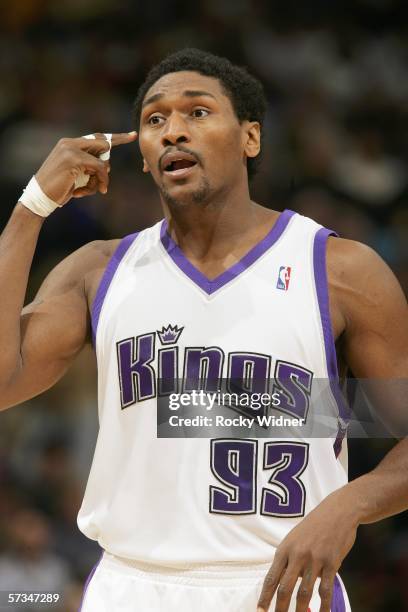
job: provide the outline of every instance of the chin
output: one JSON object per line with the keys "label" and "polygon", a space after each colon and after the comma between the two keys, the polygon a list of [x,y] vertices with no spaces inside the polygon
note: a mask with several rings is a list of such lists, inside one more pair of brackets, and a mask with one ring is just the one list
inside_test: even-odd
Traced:
{"label": "chin", "polygon": [[207,179],[203,177],[198,186],[188,185],[187,179],[183,184],[169,188],[161,185],[160,192],[165,202],[170,206],[185,206],[193,204],[203,204],[208,203],[209,199],[211,198],[212,192],[210,185]]}

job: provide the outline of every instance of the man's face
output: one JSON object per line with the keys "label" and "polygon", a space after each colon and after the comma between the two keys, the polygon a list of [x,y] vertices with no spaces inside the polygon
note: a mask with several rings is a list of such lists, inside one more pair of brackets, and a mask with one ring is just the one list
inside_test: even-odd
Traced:
{"label": "man's face", "polygon": [[144,159],[144,171],[151,173],[165,201],[172,205],[209,202],[215,195],[226,194],[239,181],[247,181],[246,166],[246,156],[255,156],[259,151],[259,123],[245,121],[240,124],[234,112],[230,99],[226,96],[218,79],[201,75],[196,72],[184,71],[167,74],[154,83],[145,96],[141,113],[139,137],[140,148]]}

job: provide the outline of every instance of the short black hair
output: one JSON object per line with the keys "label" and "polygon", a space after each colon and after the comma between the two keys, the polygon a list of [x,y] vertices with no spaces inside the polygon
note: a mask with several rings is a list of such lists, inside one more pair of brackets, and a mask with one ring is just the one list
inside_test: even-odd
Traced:
{"label": "short black hair", "polygon": [[[194,48],[185,48],[168,56],[158,64],[152,67],[138,91],[133,108],[133,122],[135,129],[139,128],[142,105],[145,95],[152,85],[163,76],[169,73],[183,71],[193,71],[203,75],[216,78],[221,82],[222,86],[230,100],[239,122],[246,120],[259,122],[262,129],[266,108],[266,98],[262,84],[244,68],[233,64],[228,59]],[[255,158],[247,158],[247,165],[248,177],[252,178],[256,173],[260,159],[260,154]]]}

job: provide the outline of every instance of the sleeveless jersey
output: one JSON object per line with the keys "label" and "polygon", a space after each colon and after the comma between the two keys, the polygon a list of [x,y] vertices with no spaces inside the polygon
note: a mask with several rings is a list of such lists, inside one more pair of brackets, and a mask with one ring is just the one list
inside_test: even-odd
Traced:
{"label": "sleeveless jersey", "polygon": [[282,372],[296,381],[302,372],[304,387],[313,378],[331,380],[325,403],[341,424],[347,416],[339,394],[336,356],[330,321],[325,256],[327,237],[333,233],[307,218],[286,209],[278,218],[272,230],[237,263],[213,280],[209,280],[188,261],[167,231],[166,221],[123,239],[108,264],[94,302],[92,320],[98,367],[98,397],[99,431],[92,465],[78,520],[79,529],[111,554],[152,564],[177,567],[227,562],[268,562],[285,535],[326,496],[347,482],[347,451],[341,427],[338,436],[301,439],[231,439],[228,435],[215,439],[199,438],[157,438],[157,380],[169,370],[181,377],[198,363],[205,363],[225,379],[242,367],[263,372],[271,380]]}

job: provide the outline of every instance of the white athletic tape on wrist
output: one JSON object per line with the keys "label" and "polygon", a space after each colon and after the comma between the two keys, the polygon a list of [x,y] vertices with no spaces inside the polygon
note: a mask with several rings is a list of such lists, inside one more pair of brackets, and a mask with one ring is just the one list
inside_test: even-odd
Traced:
{"label": "white athletic tape on wrist", "polygon": [[26,207],[39,216],[46,217],[56,209],[61,206],[49,198],[42,190],[34,175],[24,190],[19,200]]}
{"label": "white athletic tape on wrist", "polygon": [[[19,200],[23,205],[39,216],[46,217],[61,205],[55,202],[44,193],[34,175],[24,190]],[[84,187],[88,182],[90,177],[82,171],[75,181],[75,188]],[[105,137],[109,144],[109,150],[100,154],[99,157],[102,161],[108,161],[110,157],[112,134],[104,134]],[[95,139],[95,134],[83,136],[88,139]]]}
{"label": "white athletic tape on wrist", "polygon": [[[75,189],[84,187],[88,184],[90,177],[89,175],[81,171],[77,177],[75,181]],[[106,139],[109,144],[109,150],[100,154],[98,158],[102,161],[108,161],[110,158],[111,142],[112,138],[112,134],[105,133],[104,135]],[[82,136],[87,139],[96,139],[96,136],[93,134],[88,135]]]}

